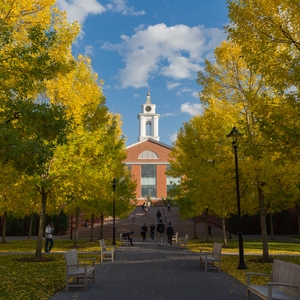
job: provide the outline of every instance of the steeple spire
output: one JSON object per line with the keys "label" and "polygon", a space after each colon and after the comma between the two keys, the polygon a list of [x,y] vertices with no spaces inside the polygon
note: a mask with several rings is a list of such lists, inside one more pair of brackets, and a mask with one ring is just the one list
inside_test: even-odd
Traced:
{"label": "steeple spire", "polygon": [[159,141],[158,128],[158,122],[160,115],[155,112],[156,106],[155,104],[152,104],[150,96],[150,92],[148,91],[145,104],[142,104],[142,112],[138,115],[139,123],[140,127],[138,140],[141,141],[141,140],[145,140],[149,138]]}
{"label": "steeple spire", "polygon": [[151,103],[150,92],[148,92],[147,95],[146,99],[146,103],[144,104],[153,104]]}

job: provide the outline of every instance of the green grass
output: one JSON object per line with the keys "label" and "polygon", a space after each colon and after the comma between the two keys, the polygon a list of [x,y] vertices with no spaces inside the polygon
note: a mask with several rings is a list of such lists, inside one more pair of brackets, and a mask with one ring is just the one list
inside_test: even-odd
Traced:
{"label": "green grass", "polygon": [[[0,252],[13,252],[17,251],[18,252],[35,252],[36,244],[36,240],[15,240],[17,241],[12,241],[4,243],[0,243]],[[91,242],[83,239],[79,239],[78,243],[79,249],[78,251],[87,252],[91,252],[95,251],[99,252],[99,242],[98,240]],[[74,240],[68,239],[55,239],[54,241],[55,245],[54,246],[53,251],[67,251],[73,248]],[[107,245],[111,245],[111,241],[106,241]],[[42,250],[44,250],[44,244],[45,240],[43,240],[43,246]]]}
{"label": "green grass", "polygon": [[[0,300],[18,299],[27,300],[40,300],[47,299],[53,295],[60,289],[65,286],[65,264],[63,254],[55,254],[55,252],[66,251],[73,249],[73,240],[63,240],[57,239],[55,242],[52,255],[43,255],[42,261],[37,261],[32,254],[28,255],[1,255],[1,252],[35,252],[36,240],[31,240],[15,241],[4,243],[0,243]],[[84,258],[95,258],[98,263],[100,259],[100,250],[99,241],[89,242],[90,241],[80,239],[79,242],[78,252],[90,252],[87,254],[79,254],[80,261],[84,261]],[[107,246],[111,244],[111,241],[106,241]]]}
{"label": "green grass", "polygon": [[[242,283],[246,285],[246,272],[254,272],[270,274],[272,267],[272,263],[263,261],[262,256],[262,244],[261,240],[244,240],[243,244],[244,248],[244,260],[248,270],[238,270],[237,267],[239,263],[239,255],[229,255],[232,254],[239,254],[238,241],[236,240],[228,240],[228,246],[222,248],[222,255],[221,267],[222,271],[227,273]],[[300,264],[300,244],[275,241],[268,241],[269,254],[272,259],[278,259],[297,264]],[[223,243],[221,239],[211,239],[209,243],[207,243],[203,240],[190,239],[188,245],[190,250],[197,252],[201,249],[205,251],[211,251],[214,243],[215,242]],[[264,284],[268,281],[268,277],[251,277],[251,283],[258,284]]]}
{"label": "green grass", "polygon": [[[47,299],[60,289],[65,286],[65,266],[64,259],[62,254],[55,254],[55,252],[66,251],[73,249],[73,240],[56,239],[52,255],[43,255],[43,261],[36,261],[33,255],[1,255],[1,252],[35,252],[36,240],[13,241],[6,243],[0,243],[0,300],[21,299],[40,300]],[[221,269],[235,278],[244,284],[246,279],[245,272],[251,272],[270,273],[272,267],[272,263],[262,261],[262,244],[260,240],[244,240],[244,244],[245,262],[248,268],[247,270],[237,270],[239,259],[238,255],[229,255],[233,253],[238,254],[238,244],[237,240],[228,240],[228,247],[222,249],[223,254]],[[300,245],[296,243],[290,243],[275,241],[269,241],[269,253],[272,259],[276,258],[298,264],[300,264]],[[99,262],[100,256],[100,250],[99,241],[90,242],[80,238],[78,252],[90,252],[86,254],[79,254],[79,259],[82,260],[87,257],[96,258],[96,262]],[[201,249],[211,251],[213,246],[213,242],[223,243],[220,239],[211,239],[208,244],[203,240],[190,239],[188,245],[190,250],[197,252]],[[266,283],[267,279],[263,277],[258,279],[254,278],[253,283],[262,284]],[[111,244],[111,241],[106,241],[107,246]]]}

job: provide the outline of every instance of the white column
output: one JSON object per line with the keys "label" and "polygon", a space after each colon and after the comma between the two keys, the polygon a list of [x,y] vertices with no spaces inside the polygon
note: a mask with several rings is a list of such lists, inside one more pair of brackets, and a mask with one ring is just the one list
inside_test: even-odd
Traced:
{"label": "white column", "polygon": [[154,116],[154,138],[159,141],[158,130],[158,116]]}

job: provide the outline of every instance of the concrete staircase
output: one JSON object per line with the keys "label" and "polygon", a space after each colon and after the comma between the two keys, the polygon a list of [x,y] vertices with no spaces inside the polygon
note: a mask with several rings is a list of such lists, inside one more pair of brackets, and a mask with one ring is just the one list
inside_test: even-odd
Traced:
{"label": "concrete staircase", "polygon": [[[194,237],[194,220],[193,218],[182,220],[179,215],[177,207],[172,207],[169,213],[167,207],[155,207],[148,207],[148,213],[143,212],[141,207],[137,207],[126,219],[122,220],[116,219],[116,240],[120,239],[119,238],[119,234],[128,231],[134,231],[134,237],[137,238],[141,237],[140,233],[143,223],[146,223],[149,232],[151,224],[157,225],[157,219],[156,214],[159,209],[162,215],[161,218],[166,226],[170,222],[171,222],[175,232],[178,232],[179,237],[184,237],[185,234],[188,234],[190,239]],[[112,239],[113,231],[113,222],[112,218],[107,218],[104,222],[103,232],[104,238]],[[196,224],[196,233],[198,238],[205,238],[205,224],[197,218],[198,222]],[[89,238],[91,230],[90,226],[86,228],[81,228],[79,231],[79,238]],[[93,232],[93,238],[97,240],[100,236],[100,225],[99,220],[96,220]],[[222,233],[220,229],[213,226],[212,233],[213,237],[221,237]]]}

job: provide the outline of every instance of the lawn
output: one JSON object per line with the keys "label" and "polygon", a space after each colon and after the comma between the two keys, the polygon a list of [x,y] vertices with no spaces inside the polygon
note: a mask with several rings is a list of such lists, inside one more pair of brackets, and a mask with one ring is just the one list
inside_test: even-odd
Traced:
{"label": "lawn", "polygon": [[[65,286],[65,266],[63,254],[55,254],[55,252],[67,251],[73,248],[73,241],[68,239],[56,239],[55,243],[54,253],[50,255],[43,255],[43,261],[36,261],[33,254],[27,255],[21,254],[23,252],[35,252],[36,241],[32,240],[14,241],[6,243],[0,243],[0,299],[6,300],[15,299],[40,299],[38,300],[47,299],[60,289]],[[245,262],[248,268],[247,270],[237,270],[239,259],[238,255],[231,254],[238,254],[238,244],[237,240],[228,240],[228,247],[222,249],[222,263],[221,267],[222,271],[231,275],[244,284],[246,279],[245,272],[253,272],[270,273],[272,265],[272,263],[262,261],[261,241],[257,240],[244,240]],[[276,258],[298,264],[300,264],[300,244],[275,241],[269,241],[269,252],[272,259]],[[79,254],[79,259],[83,260],[86,257],[96,258],[96,262],[100,261],[99,246],[99,241],[90,242],[80,238],[78,252],[89,252],[86,254]],[[208,244],[200,239],[190,239],[188,246],[190,250],[198,252],[200,248],[208,251],[212,250],[213,242],[223,243],[220,239],[212,239]],[[20,252],[20,254],[9,255],[1,255],[1,252],[8,252]],[[262,284],[263,278],[256,282]],[[111,241],[106,241],[107,246],[111,244]]]}
{"label": "lawn", "polygon": [[[50,298],[57,291],[65,286],[65,264],[63,254],[55,254],[56,251],[67,251],[74,248],[72,240],[68,240],[56,239],[54,247],[54,253],[47,255],[43,255],[42,261],[37,261],[32,254],[23,255],[19,254],[7,255],[1,255],[1,252],[35,252],[36,240],[30,240],[15,241],[4,243],[0,243],[0,300],[20,299],[25,300],[25,299],[32,300],[38,299],[41,300]],[[78,254],[81,261],[85,258],[95,258],[98,263],[100,259],[100,250],[99,241],[91,242],[84,240],[79,240],[78,252],[90,252],[87,254]],[[112,241],[107,241],[108,246]]]}
{"label": "lawn", "polygon": [[[238,241],[236,240],[228,240],[228,246],[222,249],[222,256],[221,267],[222,271],[227,273],[241,282],[241,283],[246,284],[246,272],[254,272],[270,274],[272,267],[272,263],[263,261],[262,258],[262,244],[261,240],[254,240],[244,240],[244,260],[248,270],[238,270],[237,267],[239,263],[239,259],[238,252],[239,254]],[[268,242],[269,252],[271,259],[278,259],[297,264],[300,264],[300,244],[269,240]],[[209,243],[204,242],[204,240],[189,239],[189,249],[193,251],[199,252],[199,249],[203,249],[206,251],[212,251],[213,243],[216,242],[222,243],[222,239],[211,239]],[[258,284],[264,284],[268,281],[268,277],[252,277],[251,282]]]}

